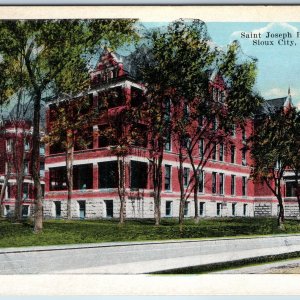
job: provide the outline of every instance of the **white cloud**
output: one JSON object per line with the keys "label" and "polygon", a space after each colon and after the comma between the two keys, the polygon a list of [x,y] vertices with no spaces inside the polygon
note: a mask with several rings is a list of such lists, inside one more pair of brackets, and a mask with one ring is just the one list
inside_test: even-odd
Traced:
{"label": "white cloud", "polygon": [[[265,98],[270,98],[283,97],[288,95],[288,86],[285,88],[278,88],[278,87],[270,89],[262,93]],[[294,89],[296,88],[291,87],[291,94],[292,98],[300,98],[300,89],[298,88]]]}
{"label": "white cloud", "polygon": [[[277,23],[271,22],[273,23],[268,23],[266,26],[256,29],[251,30],[252,33],[256,34],[261,33],[262,35],[266,33],[267,32],[281,33],[286,32],[291,32],[295,36],[298,30],[297,27],[290,25],[291,24],[280,22],[282,23]],[[230,38],[233,40],[240,38],[241,38],[241,33],[247,31],[236,31],[231,34]],[[246,32],[249,33],[251,32]]]}
{"label": "white cloud", "polygon": [[279,88],[275,87],[277,88],[273,88],[263,93],[264,97],[268,99],[269,98],[274,98],[287,96],[288,91],[287,89]]}
{"label": "white cloud", "polygon": [[[268,99],[284,97],[288,95],[288,87],[286,88],[273,88],[262,93],[264,98],[268,100]],[[293,104],[299,109],[300,109],[300,89],[295,89],[291,88],[291,95]]]}

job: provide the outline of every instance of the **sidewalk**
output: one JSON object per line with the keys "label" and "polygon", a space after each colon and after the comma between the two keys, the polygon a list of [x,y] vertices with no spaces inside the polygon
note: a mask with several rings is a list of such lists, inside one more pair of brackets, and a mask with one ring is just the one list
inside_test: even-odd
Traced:
{"label": "sidewalk", "polygon": [[296,252],[300,251],[300,234],[292,235],[260,236],[252,237],[224,238],[193,240],[182,240],[135,242],[123,242],[67,245],[38,247],[8,248],[0,249],[0,274],[138,274],[156,272],[174,269],[235,261],[243,259]]}

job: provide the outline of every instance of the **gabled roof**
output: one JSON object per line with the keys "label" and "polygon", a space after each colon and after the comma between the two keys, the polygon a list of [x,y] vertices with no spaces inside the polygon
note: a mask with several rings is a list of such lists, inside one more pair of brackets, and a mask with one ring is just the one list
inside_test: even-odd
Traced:
{"label": "gabled roof", "polygon": [[279,109],[283,107],[285,102],[287,98],[288,97],[281,97],[283,98],[279,98],[271,99],[267,100],[267,104],[274,108]]}
{"label": "gabled roof", "polygon": [[266,100],[263,104],[261,113],[268,113],[280,110],[281,109],[285,109],[293,106],[292,99],[290,92],[290,88],[287,96],[278,98],[270,99]]}

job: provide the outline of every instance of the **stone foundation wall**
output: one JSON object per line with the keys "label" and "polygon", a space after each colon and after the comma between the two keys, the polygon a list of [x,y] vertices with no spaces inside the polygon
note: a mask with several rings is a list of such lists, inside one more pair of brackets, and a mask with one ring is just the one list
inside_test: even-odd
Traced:
{"label": "stone foundation wall", "polygon": [[[198,207],[200,217],[230,217],[234,216],[241,217],[264,217],[277,216],[278,212],[278,203],[262,202],[253,203],[249,202],[226,202],[206,200],[200,200]],[[119,218],[120,203],[119,198],[115,197],[116,198],[98,199],[100,198],[78,199],[73,199],[71,207],[72,215],[72,219],[80,218],[79,201],[85,201],[85,219],[93,219],[106,218],[106,200],[113,200],[113,218]],[[126,202],[126,218],[154,218],[154,203],[153,198],[129,198]],[[161,217],[177,217],[179,213],[179,199],[174,199],[162,199],[161,206]],[[285,203],[285,216],[289,218],[300,218],[298,204],[293,202],[294,203]],[[56,217],[54,201],[46,200],[44,202],[44,214],[45,218],[54,218]],[[188,201],[188,211],[185,217],[189,218],[194,216],[194,202],[192,199]],[[67,218],[67,200],[61,200],[61,218]],[[166,201],[170,201],[172,207],[170,216],[166,215]],[[200,214],[200,202],[204,203],[202,216]],[[217,215],[217,204],[220,203],[221,207],[219,215]],[[10,203],[10,213],[12,214],[14,210],[14,206]],[[32,215],[33,207],[30,207],[30,215]],[[235,205],[235,213],[233,216],[233,205]],[[246,204],[246,210],[244,215],[244,204]]]}

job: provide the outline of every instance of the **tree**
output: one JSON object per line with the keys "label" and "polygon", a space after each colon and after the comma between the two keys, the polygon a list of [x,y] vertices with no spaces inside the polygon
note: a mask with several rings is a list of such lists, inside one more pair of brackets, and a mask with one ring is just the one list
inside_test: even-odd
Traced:
{"label": "tree", "polygon": [[262,114],[256,117],[254,125],[254,131],[252,136],[250,139],[251,154],[253,159],[253,165],[252,176],[256,181],[264,182],[276,197],[279,205],[278,226],[283,229],[284,227],[284,216],[283,193],[282,188],[284,172],[288,169],[290,163],[288,154],[291,148],[291,143],[295,143],[291,138],[290,131],[293,126],[294,120],[295,109],[291,107],[287,109],[280,108],[280,109],[271,108],[266,114]]}
{"label": "tree", "polygon": [[[99,136],[108,148],[111,154],[117,156],[117,189],[120,202],[119,223],[121,225],[125,222],[126,216],[126,196],[127,198],[126,186],[127,178],[126,173],[127,165],[125,159],[128,154],[132,153],[134,146],[140,146],[145,147],[147,142],[146,133],[141,131],[138,126],[143,118],[143,112],[141,107],[132,107],[130,103],[126,98],[126,94],[124,90],[117,92],[113,90],[103,90],[101,94],[101,109],[99,113],[100,120],[104,120],[105,124],[99,132]],[[114,102],[114,99],[118,99],[123,105],[119,107],[118,112],[112,112],[113,109],[108,108],[110,103]]]}
{"label": "tree", "polygon": [[[28,141],[28,123],[26,120],[26,116],[28,105],[24,105],[24,92],[23,87],[26,80],[22,73],[24,66],[23,62],[16,60],[9,64],[5,61],[2,61],[0,65],[0,69],[2,76],[0,80],[0,103],[2,115],[1,118],[1,138],[11,142],[9,152],[7,148],[1,155],[3,160],[6,164],[6,172],[3,184],[1,186],[0,199],[1,207],[5,195],[5,191],[7,187],[12,171],[14,171],[17,184],[17,190],[15,202],[14,219],[20,222],[21,212],[22,191],[24,178],[24,167],[26,154],[24,147],[26,141]],[[11,102],[16,102],[13,110],[8,115],[8,109],[6,106]],[[13,133],[8,133],[7,126],[12,127],[9,129],[13,129]],[[13,79],[9,77],[12,72],[15,76]],[[2,207],[3,212],[4,207]]]}
{"label": "tree", "polygon": [[[222,52],[213,47],[206,29],[205,23],[199,20],[179,20],[170,24],[167,29],[153,31],[149,34],[147,44],[148,50],[144,56],[140,59],[141,77],[146,84],[150,121],[151,147],[153,174],[154,195],[156,223],[160,223],[156,212],[160,212],[160,199],[162,176],[162,163],[165,145],[172,134],[179,154],[179,167],[178,171],[181,194],[179,220],[182,225],[184,206],[191,192],[194,191],[195,213],[195,219],[198,220],[198,195],[199,177],[208,160],[210,155],[218,144],[230,143],[230,132],[234,124],[242,126],[248,118],[253,116],[261,102],[261,98],[253,91],[256,75],[256,61],[252,59],[240,62],[241,51],[239,45],[235,42],[229,46],[227,52]],[[186,189],[182,183],[183,179],[183,163],[188,160],[191,164],[193,172]],[[196,150],[202,139],[206,142],[200,157]],[[219,86],[217,90],[211,80],[212,74],[216,74]]]}
{"label": "tree", "polygon": [[91,130],[96,114],[95,110],[88,96],[83,96],[73,99],[58,99],[54,109],[53,105],[51,107],[56,116],[54,120],[50,121],[48,134],[44,138],[44,142],[48,143],[50,146],[61,145],[65,152],[66,162],[66,183],[68,191],[67,196],[67,218],[71,220],[71,203],[73,187],[73,170],[74,152],[76,145],[78,149],[85,149],[93,145],[91,144],[93,131]]}
{"label": "tree", "polygon": [[287,166],[287,170],[292,170],[294,174],[294,189],[298,204],[299,212],[300,214],[300,184],[299,179],[300,173],[299,175],[300,169],[300,113],[293,107],[289,107],[290,111],[284,116],[289,119],[286,120],[285,129],[289,135],[288,140],[285,141],[285,157],[288,161]]}
{"label": "tree", "polygon": [[146,60],[143,56],[142,62],[138,66],[141,71],[141,76],[146,85],[146,96],[148,100],[148,108],[150,124],[150,153],[151,157],[150,162],[152,169],[152,179],[154,191],[155,217],[157,226],[160,221],[160,212],[162,181],[162,164],[164,153],[164,149],[170,138],[175,125],[178,120],[175,121],[172,109],[179,106],[183,98],[188,102],[197,96],[201,98],[205,96],[208,89],[208,78],[207,74],[208,68],[214,59],[214,53],[210,48],[208,44],[209,37],[208,37],[205,25],[202,21],[198,20],[187,21],[179,20],[171,23],[166,29],[151,31],[147,37],[147,43],[148,50]]}
{"label": "tree", "polygon": [[[20,61],[24,62],[25,67],[23,71],[28,80],[26,87],[31,93],[34,105],[32,145],[32,169],[34,185],[35,213],[34,232],[38,233],[42,231],[42,223],[43,219],[42,206],[42,194],[39,176],[40,120],[40,114],[41,100],[46,93],[57,95],[65,93],[75,95],[81,91],[81,84],[77,84],[88,77],[86,64],[90,59],[91,55],[95,54],[101,48],[101,44],[106,43],[113,48],[135,38],[134,27],[135,20],[99,20],[49,20],[19,21],[1,21],[0,26],[0,52],[5,63],[9,64],[15,61]],[[11,81],[14,74],[12,73],[6,79]]]}

